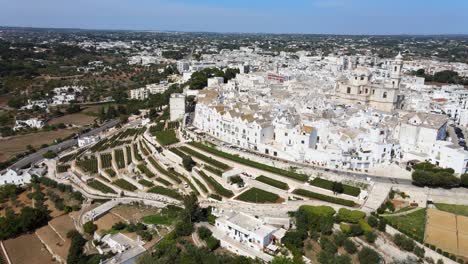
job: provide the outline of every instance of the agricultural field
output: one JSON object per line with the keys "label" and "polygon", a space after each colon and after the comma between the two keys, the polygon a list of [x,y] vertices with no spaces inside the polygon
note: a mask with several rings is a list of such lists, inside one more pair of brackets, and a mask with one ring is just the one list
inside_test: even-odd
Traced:
{"label": "agricultural field", "polygon": [[149,178],[152,178],[156,175],[150,170],[149,170],[145,164],[138,164],[137,166],[138,170],[144,174]]}
{"label": "agricultural field", "polygon": [[460,256],[468,257],[468,217],[463,216],[450,213],[431,208],[430,207],[427,211],[426,230],[424,242],[435,246],[447,252]]}
{"label": "agricultural field", "polygon": [[117,215],[125,219],[130,222],[135,223],[136,223],[143,217],[150,215],[156,214],[160,212],[160,209],[155,207],[149,206],[143,204],[139,204],[133,203],[135,204],[122,204],[115,207],[110,210],[110,213]]}
{"label": "agricultural field", "polygon": [[113,189],[108,186],[97,180],[93,180],[93,181],[87,183],[88,186],[92,188],[102,192],[103,193],[111,193],[115,194],[116,193]]}
{"label": "agricultural field", "polygon": [[138,188],[129,182],[123,179],[118,179],[114,181],[113,180],[113,184],[121,188],[122,189],[129,191],[134,191],[138,189]]}
{"label": "agricultural field", "polygon": [[142,161],[143,159],[139,153],[137,144],[136,143],[132,145],[135,158],[138,161]]}
{"label": "agricultural field", "polygon": [[137,182],[146,187],[153,187],[154,185],[155,184],[151,182],[144,179],[141,179]]}
{"label": "agricultural field", "polygon": [[468,218],[468,206],[464,205],[449,204],[437,203],[435,204],[437,209],[443,211],[458,215],[467,216]]}
{"label": "agricultural field", "polygon": [[271,178],[261,175],[254,179],[258,181],[269,185],[283,190],[288,190],[289,188],[288,184]]}
{"label": "agricultural field", "polygon": [[48,122],[46,123],[49,124],[59,124],[61,123],[66,124],[70,124],[76,126],[87,126],[93,124],[96,119],[96,117],[83,113],[75,113],[73,114],[65,115],[60,117],[54,118]]}
{"label": "agricultural field", "polygon": [[230,167],[224,163],[218,161],[202,154],[190,148],[184,146],[179,149],[186,153],[207,163],[208,164],[224,171],[230,169]]}
{"label": "agricultural field", "polygon": [[13,263],[44,264],[50,264],[57,263],[53,259],[51,254],[47,250],[36,235],[34,233],[22,235],[13,239],[3,241],[4,246],[7,253]]}
{"label": "agricultural field", "polygon": [[352,207],[356,206],[356,205],[353,201],[339,198],[318,193],[317,193],[303,189],[295,189],[292,193],[302,196],[323,201],[342,205]]}
{"label": "agricultural field", "polygon": [[160,186],[155,186],[148,190],[149,193],[154,193],[164,195],[173,198],[177,200],[182,200],[182,195],[177,192],[177,190],[167,188]]}
{"label": "agricultural field", "polygon": [[[332,191],[333,191],[333,187],[334,183],[335,182],[331,181],[317,177],[310,181],[308,183],[314,186]],[[352,186],[346,184],[342,184],[343,190],[343,194],[351,195],[352,196],[357,197],[360,193],[361,192],[360,188]]]}
{"label": "agricultural field", "polygon": [[101,165],[103,169],[112,167],[112,157],[111,153],[101,153],[100,155],[101,161]]}
{"label": "agricultural field", "polygon": [[173,184],[168,181],[160,177],[156,177],[158,178],[155,178],[155,180],[162,184],[166,186],[170,186]]}
{"label": "agricultural field", "polygon": [[235,199],[247,202],[256,203],[279,203],[285,201],[282,199],[276,194],[269,192],[268,192],[254,187],[244,192],[235,198]]}
{"label": "agricultural field", "polygon": [[0,162],[3,162],[13,157],[18,154],[26,151],[28,144],[37,149],[40,148],[44,144],[52,144],[55,140],[60,138],[62,139],[67,137],[78,132],[78,129],[60,129],[56,130],[40,132],[23,135],[14,136],[6,138],[0,139],[0,145],[2,146],[2,150],[0,153]]}
{"label": "agricultural field", "polygon": [[121,149],[117,149],[114,151],[117,167],[120,169],[122,169],[126,167],[125,159],[123,150]]}
{"label": "agricultural field", "polygon": [[127,165],[130,165],[132,162],[131,148],[130,146],[126,146],[125,148],[127,157]]}
{"label": "agricultural field", "polygon": [[85,171],[85,172],[96,173],[98,172],[98,166],[97,159],[93,156],[89,157],[86,157],[82,159],[76,161],[76,165]]}
{"label": "agricultural field", "polygon": [[164,169],[165,168],[161,167],[153,157],[149,157],[149,159],[148,159],[153,167],[157,170],[164,175],[165,175],[173,180],[178,183],[179,183],[183,182],[178,178],[178,175],[174,173]]}
{"label": "agricultural field", "polygon": [[115,177],[116,176],[116,172],[111,168],[109,168],[104,171],[111,177]]}

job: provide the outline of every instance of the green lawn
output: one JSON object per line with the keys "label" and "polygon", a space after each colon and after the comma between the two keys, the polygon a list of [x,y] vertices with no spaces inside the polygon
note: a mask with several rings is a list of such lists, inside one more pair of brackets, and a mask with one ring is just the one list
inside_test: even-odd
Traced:
{"label": "green lawn", "polygon": [[212,166],[216,167],[222,170],[226,170],[230,169],[230,167],[224,163],[218,161],[202,154],[192,149],[185,146],[181,146],[183,147],[180,147],[180,150],[205,162]]}
{"label": "green lawn", "polygon": [[204,179],[204,180],[217,194],[222,196],[225,197],[230,198],[235,195],[234,194],[232,191],[225,188],[213,178],[207,175],[203,171],[199,171],[200,176]]}
{"label": "green lawn", "polygon": [[321,194],[302,189],[296,189],[292,192],[295,194],[310,198],[311,198],[328,202],[347,206],[352,207],[354,207],[356,204],[352,201],[335,197]]}
{"label": "green lawn", "polygon": [[116,193],[113,189],[99,181],[95,180],[93,180],[89,182],[88,181],[87,185],[92,188],[102,192],[103,193]]}
{"label": "green lawn", "polygon": [[254,179],[261,182],[272,186],[281,189],[286,190],[290,189],[289,188],[288,184],[271,178],[261,175]]}
{"label": "green lawn", "polygon": [[166,130],[164,131],[158,131],[153,133],[153,136],[155,136],[157,141],[162,145],[169,145],[174,144],[179,142],[179,141],[176,136],[175,130]]}
{"label": "green lawn", "polygon": [[[309,181],[310,184],[317,187],[329,190],[333,190],[333,184],[334,182],[332,181],[317,177],[318,178],[315,178],[311,181]],[[357,197],[360,193],[361,192],[360,188],[352,186],[346,184],[342,184],[343,188],[343,193],[349,195]]]}
{"label": "green lawn", "polygon": [[258,203],[274,203],[279,202],[280,198],[277,194],[276,194],[269,192],[268,192],[254,187],[250,189],[237,196],[236,199],[239,200],[247,202]]}
{"label": "green lawn", "polygon": [[464,205],[447,204],[439,203],[434,204],[436,205],[437,209],[451,213],[459,215],[468,216],[468,206]]}
{"label": "green lawn", "polygon": [[160,214],[155,214],[157,215],[149,215],[142,218],[142,219],[145,224],[162,225],[170,225],[174,219],[170,218],[169,216]]}
{"label": "green lawn", "polygon": [[176,190],[167,188],[160,186],[155,186],[148,190],[149,193],[154,193],[164,195],[173,198],[177,200],[182,200],[182,195],[177,192]]}
{"label": "green lawn", "polygon": [[155,184],[151,182],[144,179],[142,179],[138,181],[140,184],[146,187],[153,187],[154,185]]}
{"label": "green lawn", "polygon": [[403,233],[419,241],[423,241],[424,237],[426,211],[427,209],[422,209],[415,212],[404,215],[396,216],[390,216],[386,215],[382,216],[388,221],[388,224],[397,229]]}

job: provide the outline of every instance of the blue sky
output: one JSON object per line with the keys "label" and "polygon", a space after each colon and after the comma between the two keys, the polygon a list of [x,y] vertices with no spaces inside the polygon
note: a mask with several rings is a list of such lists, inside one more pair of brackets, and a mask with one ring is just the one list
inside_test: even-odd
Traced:
{"label": "blue sky", "polygon": [[0,25],[7,26],[48,27],[71,28],[104,29],[166,30],[189,31],[232,32],[310,33],[351,34],[468,34],[468,0],[0,0]]}

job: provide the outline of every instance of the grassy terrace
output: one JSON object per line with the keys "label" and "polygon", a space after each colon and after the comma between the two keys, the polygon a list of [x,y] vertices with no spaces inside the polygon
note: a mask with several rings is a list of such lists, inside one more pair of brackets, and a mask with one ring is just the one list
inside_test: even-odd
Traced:
{"label": "grassy terrace", "polygon": [[231,168],[227,165],[223,163],[202,154],[190,148],[183,146],[179,148],[181,150],[188,154],[197,158],[207,163],[212,166],[216,167],[222,170],[227,170]]}
{"label": "grassy terrace", "polygon": [[137,144],[133,144],[133,150],[135,158],[138,161],[142,161],[143,159],[139,153],[138,150]]}
{"label": "grassy terrace", "polygon": [[[323,179],[318,177],[308,182],[314,186],[332,191],[334,182],[329,180]],[[356,197],[360,194],[361,191],[360,188],[352,186],[345,184],[343,184],[343,193],[349,195]]]}
{"label": "grassy terrace", "polygon": [[146,165],[142,164],[138,164],[137,166],[138,170],[145,174],[148,178],[151,178],[155,176],[155,175],[152,171],[148,169]]}
{"label": "grassy terrace", "polygon": [[138,189],[138,188],[129,182],[123,179],[118,179],[114,181],[113,184],[121,188],[122,189],[130,191],[134,191]]}
{"label": "grassy terrace", "polygon": [[154,185],[153,183],[144,179],[142,179],[137,182],[146,187],[153,187]]}
{"label": "grassy terrace", "polygon": [[271,178],[261,175],[254,179],[256,180],[274,187],[285,190],[288,190],[289,188],[288,184]]}
{"label": "grassy terrace", "polygon": [[157,131],[151,134],[156,137],[156,139],[160,144],[164,146],[174,144],[179,142],[179,141],[176,136],[175,130],[171,129],[172,130],[158,131]]}
{"label": "grassy terrace", "polygon": [[207,165],[205,164],[203,168],[208,171],[216,175],[221,177],[223,172],[223,171]]}
{"label": "grassy terrace", "polygon": [[127,157],[127,165],[131,164],[132,160],[131,152],[131,148],[130,146],[126,146],[125,148]]}
{"label": "grassy terrace", "polygon": [[155,180],[166,186],[171,186],[172,184],[168,181],[160,177],[156,177],[158,178],[155,178]]}
{"label": "grassy terrace", "polygon": [[115,194],[116,193],[113,189],[99,181],[95,180],[93,180],[89,182],[88,181],[87,185],[92,188],[102,192],[103,193],[111,193]]}
{"label": "grassy terrace", "polygon": [[230,154],[198,142],[190,142],[189,144],[204,151],[208,152],[214,155],[227,159],[252,167],[262,170],[277,174],[282,176],[290,178],[298,181],[305,182],[308,180],[308,176],[304,174],[300,174],[271,166],[240,157],[236,155]]}
{"label": "grassy terrace", "polygon": [[269,192],[253,187],[236,197],[237,200],[254,203],[276,203],[280,201],[280,197],[276,194]]}
{"label": "grassy terrace", "polygon": [[105,169],[105,172],[111,177],[112,177],[116,176],[116,172],[111,168],[107,168],[109,169]]}
{"label": "grassy terrace", "polygon": [[442,211],[444,211],[458,215],[467,216],[468,218],[468,206],[464,205],[447,204],[441,203],[436,203],[436,208]]}
{"label": "grassy terrace", "polygon": [[148,190],[148,192],[153,193],[159,194],[170,197],[175,199],[180,200],[182,199],[182,195],[177,192],[176,190],[167,188],[160,186],[155,186]]}
{"label": "grassy terrace", "polygon": [[150,153],[146,148],[141,142],[140,140],[139,142],[139,146],[144,156],[148,156]]}
{"label": "grassy terrace", "polygon": [[116,149],[115,151],[115,155],[116,163],[118,168],[121,169],[125,168],[126,164],[125,163],[124,153],[122,149]]}
{"label": "grassy terrace", "polygon": [[186,157],[187,155],[179,150],[180,149],[174,148],[173,148],[169,149],[169,150],[178,156],[182,158]]}
{"label": "grassy terrace", "polygon": [[193,177],[193,179],[196,183],[203,191],[203,192],[208,193],[209,191],[207,187],[200,181],[197,178]]}
{"label": "grassy terrace", "polygon": [[423,241],[424,237],[426,211],[426,210],[427,209],[422,209],[408,214],[396,216],[384,215],[383,217],[387,220],[388,224],[397,229],[406,235],[419,241]]}
{"label": "grassy terrace", "polygon": [[295,194],[314,199],[321,200],[327,202],[338,204],[346,206],[353,207],[356,205],[353,201],[348,200],[330,196],[325,195],[317,193],[302,189],[296,189],[292,192]]}
{"label": "grassy terrace", "polygon": [[172,173],[167,170],[166,170],[159,165],[153,157],[149,157],[149,160],[153,167],[161,173],[169,177],[178,183],[179,183],[183,182],[178,178],[176,174]]}
{"label": "grassy terrace", "polygon": [[204,179],[217,194],[222,196],[225,197],[230,198],[235,195],[233,193],[233,192],[225,188],[213,178],[207,175],[203,171],[199,171],[200,176]]}

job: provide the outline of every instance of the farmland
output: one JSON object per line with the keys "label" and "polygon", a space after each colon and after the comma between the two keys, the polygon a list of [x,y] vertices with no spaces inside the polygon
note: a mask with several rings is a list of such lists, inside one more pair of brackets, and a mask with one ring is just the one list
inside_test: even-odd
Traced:
{"label": "farmland", "polygon": [[254,203],[276,203],[281,202],[281,200],[279,196],[273,193],[262,190],[254,187],[244,192],[235,198],[238,200]]}
{"label": "farmland", "polygon": [[288,184],[285,183],[268,177],[261,175],[262,176],[258,176],[255,180],[256,180],[274,187],[285,190],[288,190],[289,188]]}
{"label": "farmland", "polygon": [[138,189],[138,188],[129,182],[123,179],[118,179],[114,181],[113,184],[121,188],[122,189],[129,191],[134,191]]}

